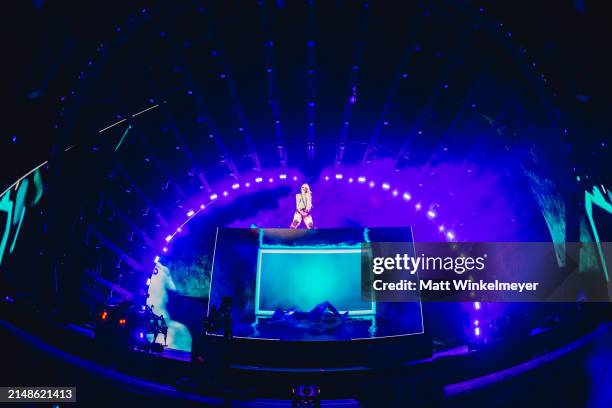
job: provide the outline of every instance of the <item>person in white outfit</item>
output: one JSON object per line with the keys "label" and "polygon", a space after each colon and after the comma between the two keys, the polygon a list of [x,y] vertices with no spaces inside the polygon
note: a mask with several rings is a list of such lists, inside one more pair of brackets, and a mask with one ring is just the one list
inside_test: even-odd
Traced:
{"label": "person in white outfit", "polygon": [[296,194],[296,209],[291,226],[292,229],[297,229],[303,220],[308,229],[312,229],[314,226],[312,217],[311,213],[312,207],[312,194],[310,188],[308,184],[303,184],[301,187],[301,193]]}

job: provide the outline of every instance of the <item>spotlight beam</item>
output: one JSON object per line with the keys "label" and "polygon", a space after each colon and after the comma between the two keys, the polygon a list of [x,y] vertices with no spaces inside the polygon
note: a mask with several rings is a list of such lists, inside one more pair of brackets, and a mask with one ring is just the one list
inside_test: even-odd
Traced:
{"label": "spotlight beam", "polygon": [[153,247],[154,243],[152,239],[148,236],[148,234],[138,227],[132,219],[111,200],[111,198],[104,194],[102,194],[102,201],[109,205],[122,221],[130,226],[132,230],[136,232],[143,240],[149,247]]}
{"label": "spotlight beam", "polygon": [[103,246],[117,254],[119,258],[128,264],[132,268],[142,273],[145,269],[140,263],[135,260],[115,244],[97,229],[94,225],[90,223],[87,227],[88,232],[94,235]]}
{"label": "spotlight beam", "polygon": [[461,33],[462,37],[462,41],[458,41],[463,45],[460,50],[455,50],[450,57],[446,59],[441,76],[443,81],[436,82],[426,101],[413,124],[408,132],[404,142],[398,153],[395,157],[394,162],[395,169],[398,169],[399,163],[402,159],[407,159],[406,155],[412,145],[415,138],[421,135],[421,130],[425,124],[425,120],[432,111],[435,103],[445,87],[443,84],[447,77],[449,77],[452,69],[460,63],[459,53],[470,44],[466,37],[469,31],[465,30]]}
{"label": "spotlight beam", "polygon": [[170,174],[171,174],[166,167],[155,155],[151,146],[143,132],[136,132],[137,136],[139,136],[141,142],[146,151],[149,157],[150,155],[151,161],[161,174],[168,180],[172,183],[184,201],[187,197],[182,189],[178,183],[174,179]]}
{"label": "spotlight beam", "polygon": [[86,274],[89,278],[102,285],[105,286],[113,291],[121,294],[128,298],[136,299],[136,298],[132,292],[120,286],[97,275],[92,270],[86,270]]}
{"label": "spotlight beam", "polygon": [[282,116],[281,112],[280,101],[276,76],[276,68],[273,49],[274,43],[269,28],[266,6],[266,2],[260,2],[259,6],[261,26],[264,33],[264,55],[266,67],[266,74],[268,89],[268,100],[272,111],[274,122],[274,128],[280,164],[282,168],[287,166],[287,157],[286,144],[282,133],[281,120]]}
{"label": "spotlight beam", "polygon": [[167,123],[182,151],[191,165],[191,167],[197,175],[204,188],[207,192],[211,192],[211,188],[201,168],[196,161],[194,156],[192,152],[186,142],[176,124],[170,112],[164,109],[165,112]]}
{"label": "spotlight beam", "polygon": [[[251,137],[246,124],[246,120],[241,103],[239,98],[237,89],[231,76],[226,74],[224,81],[231,98],[233,111],[237,118],[239,125],[239,132],[242,134],[246,144],[249,156],[253,162],[253,169],[257,171],[261,171],[261,165],[259,157],[253,141]],[[229,69],[223,57],[223,53],[220,50],[221,47],[217,44],[217,57],[219,61],[222,72],[227,73]]]}
{"label": "spotlight beam", "polygon": [[[446,142],[450,140],[451,136],[461,123],[462,122],[471,106],[470,100],[471,101],[479,84],[477,83],[471,87],[462,104],[460,109],[458,109],[451,122],[436,145],[436,147],[431,156],[430,161],[434,161],[441,156],[440,150]],[[395,168],[397,169],[399,160],[401,160],[401,156],[397,155],[395,162]]]}
{"label": "spotlight beam", "polygon": [[209,113],[203,98],[197,87],[193,86],[194,82],[191,71],[185,62],[181,52],[174,49],[172,55],[172,59],[181,63],[182,76],[184,84],[187,89],[193,89],[193,100],[196,107],[197,116],[202,118],[208,129],[222,157],[222,162],[227,165],[230,174],[235,178],[239,177],[239,173],[230,153],[218,132],[213,119]]}
{"label": "spotlight beam", "polygon": [[391,107],[399,89],[400,82],[402,78],[402,74],[406,69],[414,47],[413,40],[420,27],[424,24],[424,19],[417,19],[410,24],[413,28],[407,37],[409,40],[403,52],[397,72],[392,81],[387,92],[387,94],[381,113],[365,151],[361,161],[361,165],[367,164],[370,160],[376,148],[382,133],[383,128],[387,126],[387,122],[389,111]]}
{"label": "spotlight beam", "polygon": [[348,135],[353,106],[357,103],[357,87],[359,75],[359,66],[362,60],[365,31],[367,24],[367,7],[362,7],[358,23],[357,41],[354,47],[351,64],[348,85],[348,91],[346,99],[340,131],[339,142],[337,146],[335,160],[336,166],[340,166],[343,161]]}
{"label": "spotlight beam", "polygon": [[148,208],[152,209],[158,219],[165,228],[169,228],[169,224],[157,208],[138,185],[121,164],[116,159],[115,164],[116,170],[127,180],[134,191],[138,194],[148,207]]}
{"label": "spotlight beam", "polygon": [[308,160],[314,160],[315,154],[315,141],[316,97],[316,48],[314,24],[315,24],[315,19],[313,7],[313,2],[307,2],[306,17],[306,34],[307,38],[306,49],[306,67],[307,71],[306,78],[306,114],[307,124],[306,128],[307,138],[307,154]]}
{"label": "spotlight beam", "polygon": [[[211,191],[210,185],[206,179],[201,168],[196,161],[192,152],[182,135],[166,103],[162,109],[167,123],[183,153],[191,164],[192,169],[197,173],[200,181],[208,193]],[[153,80],[149,75],[148,77],[150,86],[155,87],[158,100],[166,100],[167,98],[165,94],[158,89],[160,88],[155,85],[159,82]]]}

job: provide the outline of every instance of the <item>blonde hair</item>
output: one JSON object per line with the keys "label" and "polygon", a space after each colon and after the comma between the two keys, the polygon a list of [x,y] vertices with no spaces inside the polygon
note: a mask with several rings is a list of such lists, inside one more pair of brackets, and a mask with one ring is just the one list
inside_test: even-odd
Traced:
{"label": "blonde hair", "polygon": [[311,190],[308,184],[307,183],[303,183],[305,184],[302,184],[300,191],[301,191],[301,189],[305,187],[307,188],[307,193],[305,194],[311,194]]}

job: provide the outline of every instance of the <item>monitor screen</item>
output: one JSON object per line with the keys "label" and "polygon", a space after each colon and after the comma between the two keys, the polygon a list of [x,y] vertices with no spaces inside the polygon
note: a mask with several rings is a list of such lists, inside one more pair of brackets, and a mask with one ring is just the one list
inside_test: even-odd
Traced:
{"label": "monitor screen", "polygon": [[278,309],[287,310],[293,308],[300,310],[310,310],[322,302],[327,301],[331,303],[341,312],[349,311],[353,315],[375,314],[375,302],[364,302],[361,298],[361,249],[337,249],[294,248],[290,249],[260,249],[258,256],[255,305],[255,315],[271,314]]}

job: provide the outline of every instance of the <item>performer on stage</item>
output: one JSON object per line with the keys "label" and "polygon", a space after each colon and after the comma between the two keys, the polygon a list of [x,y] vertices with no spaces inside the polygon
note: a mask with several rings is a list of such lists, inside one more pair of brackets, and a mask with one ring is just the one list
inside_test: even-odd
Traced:
{"label": "performer on stage", "polygon": [[314,227],[311,213],[312,207],[312,194],[310,188],[308,184],[303,184],[301,187],[301,193],[296,194],[296,209],[291,226],[292,229],[297,229],[303,220],[305,224],[308,229],[312,229]]}

